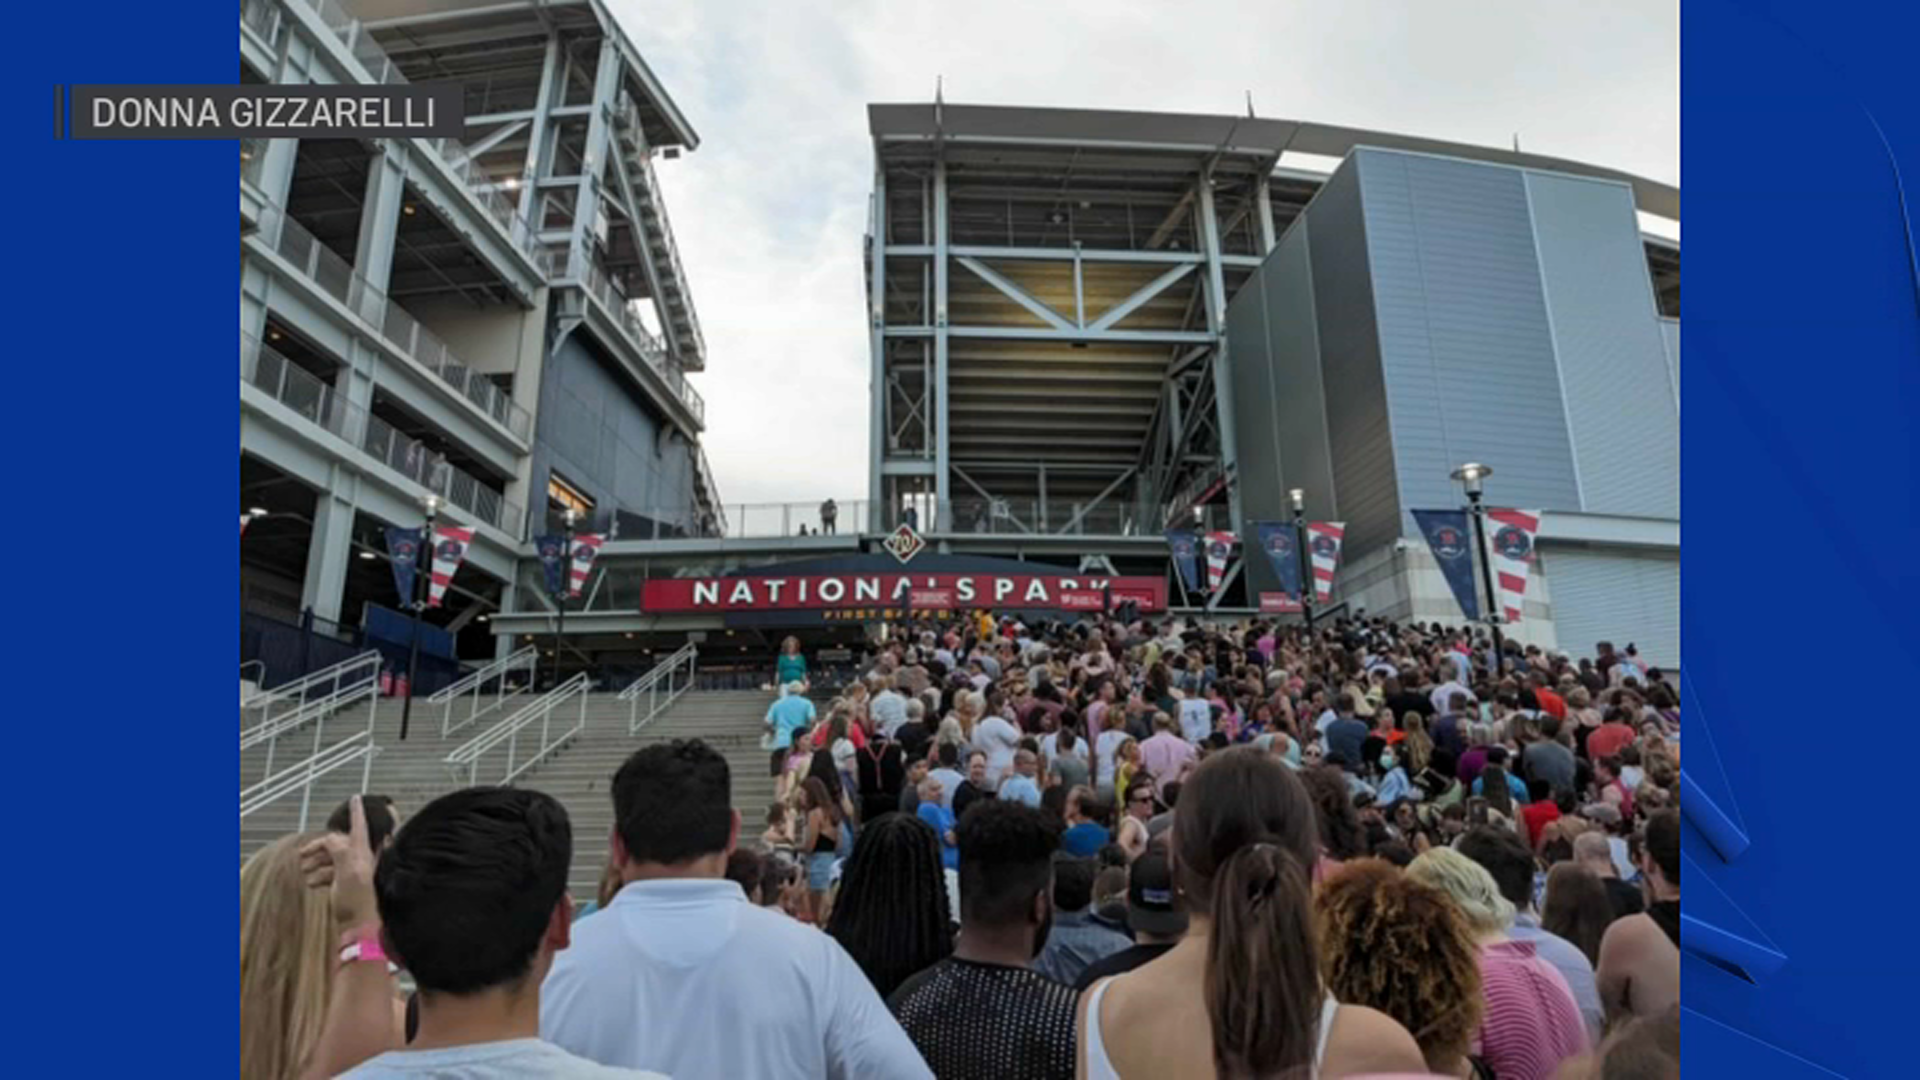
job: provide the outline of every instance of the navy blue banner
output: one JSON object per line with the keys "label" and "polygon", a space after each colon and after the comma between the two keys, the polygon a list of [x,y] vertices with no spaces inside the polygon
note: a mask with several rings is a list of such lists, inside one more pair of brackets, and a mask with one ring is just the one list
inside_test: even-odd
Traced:
{"label": "navy blue banner", "polygon": [[549,594],[556,597],[564,596],[567,592],[566,577],[566,537],[558,534],[547,534],[536,538],[536,548],[545,573]]}
{"label": "navy blue banner", "polygon": [[1470,525],[1467,512],[1457,510],[1412,510],[1413,516],[1466,618],[1472,622],[1480,617],[1475,583]]}
{"label": "navy blue banner", "polygon": [[386,527],[385,532],[386,541],[401,607],[411,607],[415,601],[414,589],[416,569],[423,531],[419,528]]}
{"label": "navy blue banner", "polygon": [[1190,591],[1198,591],[1202,588],[1197,557],[1199,547],[1198,534],[1192,530],[1182,529],[1169,529],[1165,535],[1170,545],[1173,560],[1186,589]]}
{"label": "navy blue banner", "polygon": [[1260,548],[1266,553],[1287,597],[1298,604],[1302,590],[1300,554],[1296,526],[1289,522],[1265,522],[1257,521],[1253,523]]}

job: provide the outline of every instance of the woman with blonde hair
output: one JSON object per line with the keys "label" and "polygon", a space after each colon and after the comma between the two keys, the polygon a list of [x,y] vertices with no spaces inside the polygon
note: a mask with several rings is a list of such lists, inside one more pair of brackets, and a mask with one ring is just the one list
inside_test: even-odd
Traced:
{"label": "woman with blonde hair", "polygon": [[301,1075],[309,1066],[325,1020],[335,967],[336,935],[326,889],[308,888],[301,868],[300,848],[321,833],[287,835],[256,852],[240,869],[240,1080],[287,1080]]}
{"label": "woman with blonde hair", "polygon": [[1586,1052],[1589,1046],[1586,1026],[1569,985],[1557,969],[1536,954],[1533,942],[1512,940],[1506,935],[1516,912],[1485,867],[1450,847],[1437,847],[1418,855],[1404,872],[1414,880],[1434,887],[1450,896],[1461,911],[1476,944],[1485,1008],[1473,1050],[1501,1080],[1548,1080],[1563,1061]]}
{"label": "woman with blonde hair", "polygon": [[1402,729],[1404,733],[1402,750],[1409,776],[1418,776],[1425,770],[1429,762],[1434,744],[1426,729],[1426,721],[1418,711],[1408,710],[1403,717]]}

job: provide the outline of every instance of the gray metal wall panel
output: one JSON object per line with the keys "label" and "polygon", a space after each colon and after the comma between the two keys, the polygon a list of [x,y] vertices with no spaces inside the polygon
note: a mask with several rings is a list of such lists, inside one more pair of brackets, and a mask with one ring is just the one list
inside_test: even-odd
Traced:
{"label": "gray metal wall panel", "polygon": [[[666,422],[643,405],[631,388],[603,360],[575,336],[564,340],[545,370],[534,451],[531,517],[538,532],[543,520],[546,477],[553,469],[591,496],[602,510],[598,525],[608,524],[607,510],[617,509],[629,515],[685,521],[693,520],[693,449],[679,437],[659,438]],[[623,532],[639,526],[629,521],[621,526]]]}
{"label": "gray metal wall panel", "polygon": [[1670,374],[1676,413],[1679,409],[1681,348],[1680,343],[1680,321],[1676,319],[1661,319],[1659,323]]}
{"label": "gray metal wall panel", "polygon": [[[1286,491],[1293,486],[1324,494],[1335,491],[1322,400],[1323,392],[1313,298],[1307,224],[1303,220],[1292,227],[1257,273],[1239,290],[1228,311],[1227,330],[1238,447],[1238,483],[1245,521],[1290,520],[1292,512]],[[1257,552],[1257,535],[1250,528],[1242,539],[1245,551],[1253,554],[1245,569],[1253,593],[1279,590],[1279,583],[1267,560]]]}
{"label": "gray metal wall panel", "polygon": [[1369,224],[1363,212],[1361,186],[1353,158],[1333,174],[1302,215],[1310,232],[1308,251],[1319,352],[1333,495],[1308,487],[1307,504],[1311,517],[1346,521],[1346,558],[1356,557],[1401,535],[1401,507],[1394,466],[1396,433],[1390,427],[1373,284],[1370,278]]}
{"label": "gray metal wall panel", "polygon": [[1611,641],[1619,649],[1634,643],[1644,661],[1655,666],[1677,666],[1680,662],[1680,561],[1677,555],[1636,553],[1609,549],[1564,549],[1550,545],[1540,551],[1541,569],[1546,579],[1558,647],[1576,655],[1590,655],[1596,641]]}
{"label": "gray metal wall panel", "polygon": [[1667,518],[1679,517],[1679,420],[1666,348],[1629,189],[1623,185],[1544,173],[1524,174],[1583,509],[1595,513]]}
{"label": "gray metal wall panel", "polygon": [[[1387,151],[1360,150],[1352,158],[1365,207],[1365,236],[1377,314],[1380,357],[1400,503],[1404,508],[1458,506],[1462,496],[1449,474],[1462,462],[1477,459],[1496,470],[1488,491],[1496,506],[1577,509],[1579,498],[1522,175],[1510,168]],[[1415,535],[1410,513],[1394,525],[1396,535]]]}

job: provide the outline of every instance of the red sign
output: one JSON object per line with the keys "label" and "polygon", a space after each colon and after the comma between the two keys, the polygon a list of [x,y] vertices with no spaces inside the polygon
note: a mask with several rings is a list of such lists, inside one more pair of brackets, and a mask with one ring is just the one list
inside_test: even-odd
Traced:
{"label": "red sign", "polygon": [[1264,613],[1298,613],[1303,610],[1302,605],[1282,592],[1261,592],[1260,597],[1260,610]]}
{"label": "red sign", "polygon": [[943,609],[1049,609],[1100,610],[1109,587],[1115,603],[1133,599],[1143,612],[1164,611],[1167,603],[1165,580],[1154,577],[1099,577],[981,573],[849,572],[798,576],[767,575],[718,578],[653,579],[644,583],[641,608],[648,613],[667,613],[932,607]]}

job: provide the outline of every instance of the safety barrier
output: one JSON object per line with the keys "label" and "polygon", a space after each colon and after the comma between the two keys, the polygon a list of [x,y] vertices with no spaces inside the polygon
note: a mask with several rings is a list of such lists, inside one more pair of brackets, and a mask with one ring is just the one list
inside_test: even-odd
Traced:
{"label": "safety barrier", "polygon": [[[497,779],[488,779],[491,783],[508,784],[555,753],[581,732],[585,727],[587,696],[592,684],[586,673],[581,673],[533,701],[448,754],[444,760],[457,782],[472,786],[479,783],[481,762],[486,755],[504,745],[506,752],[505,770]],[[577,716],[571,727],[556,734],[553,730],[553,714],[559,707],[573,701],[578,703]],[[539,726],[538,747],[523,759],[520,755],[520,734],[537,722]]]}
{"label": "safety barrier", "polygon": [[[498,709],[531,685],[539,654],[536,646],[527,646],[509,656],[486,665],[431,695],[427,700],[428,706],[440,706],[443,710],[441,734],[445,737],[474,723],[477,719]],[[507,676],[516,672],[524,672],[528,677],[525,683],[508,683]],[[464,718],[455,722],[454,715],[462,698],[468,699]],[[485,690],[488,683],[494,683],[495,691],[489,698]]]}
{"label": "safety barrier", "polygon": [[[660,663],[621,692],[618,697],[630,705],[629,734],[636,734],[641,727],[667,708],[694,684],[697,664],[697,647],[690,642]],[[640,708],[643,697],[647,704],[645,716],[641,715]]]}
{"label": "safety barrier", "polygon": [[301,794],[301,807],[295,831],[306,831],[309,820],[313,785],[319,779],[356,761],[362,762],[361,791],[369,787],[372,762],[380,749],[372,743],[371,730],[358,732],[323,750],[317,751],[304,760],[268,776],[258,783],[241,790],[239,816],[243,819],[262,808],[296,791]]}

